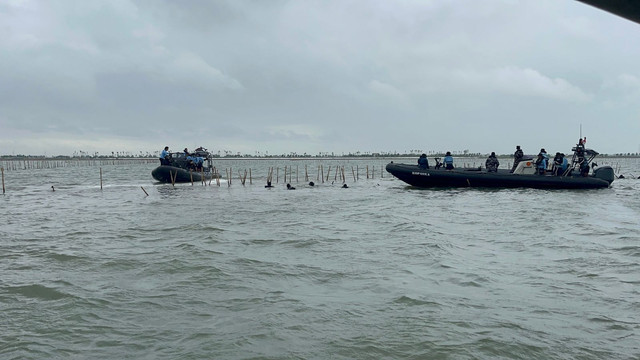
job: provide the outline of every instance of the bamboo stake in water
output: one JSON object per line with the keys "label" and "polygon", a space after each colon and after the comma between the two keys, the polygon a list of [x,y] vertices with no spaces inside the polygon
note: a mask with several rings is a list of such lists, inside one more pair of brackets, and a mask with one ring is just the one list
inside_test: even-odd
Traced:
{"label": "bamboo stake in water", "polygon": [[100,187],[102,191],[103,188],[103,183],[102,172],[102,168],[100,168]]}
{"label": "bamboo stake in water", "polygon": [[351,167],[353,178],[354,178],[354,182],[356,182],[356,176],[353,166]]}
{"label": "bamboo stake in water", "polygon": [[326,177],[326,178],[327,183],[330,175],[331,168],[331,164],[328,169]]}
{"label": "bamboo stake in water", "polygon": [[149,195],[145,189],[141,186],[141,188],[146,195],[146,196],[150,196]]}
{"label": "bamboo stake in water", "polygon": [[249,176],[250,184],[252,184],[252,179],[251,168],[249,168]]}
{"label": "bamboo stake in water", "polygon": [[5,189],[4,172],[4,167],[1,167],[0,170],[2,174],[2,186],[3,196],[5,193]]}
{"label": "bamboo stake in water", "polygon": [[308,172],[307,170],[307,166],[305,163],[305,182],[309,182]]}

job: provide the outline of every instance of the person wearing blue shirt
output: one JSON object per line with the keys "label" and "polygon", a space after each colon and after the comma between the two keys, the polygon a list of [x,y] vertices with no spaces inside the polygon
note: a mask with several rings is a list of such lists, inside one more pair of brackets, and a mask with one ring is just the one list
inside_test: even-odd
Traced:
{"label": "person wearing blue shirt", "polygon": [[429,169],[428,158],[427,160],[427,155],[423,153],[419,158],[418,160],[418,164],[420,168],[425,169]]}
{"label": "person wearing blue shirt", "polygon": [[546,171],[549,157],[544,148],[543,147],[538,155],[535,163],[539,174],[544,175]]}
{"label": "person wearing blue shirt", "polygon": [[169,156],[170,158],[169,147],[167,146],[165,146],[161,153],[160,157],[160,161],[161,165],[169,165]]}
{"label": "person wearing blue shirt", "polygon": [[443,160],[445,167],[445,169],[449,170],[454,169],[453,162],[453,158],[450,152],[448,150]]}

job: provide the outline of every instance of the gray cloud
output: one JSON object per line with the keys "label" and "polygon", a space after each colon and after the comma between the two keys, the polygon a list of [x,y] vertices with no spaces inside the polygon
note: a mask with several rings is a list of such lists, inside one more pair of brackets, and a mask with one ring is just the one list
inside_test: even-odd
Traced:
{"label": "gray cloud", "polygon": [[70,153],[79,149],[91,152],[157,150],[167,144],[175,148],[200,146],[237,152],[303,153],[363,151],[456,150],[511,152],[516,142],[528,149],[569,150],[582,126],[591,146],[603,152],[639,151],[637,114],[640,97],[640,74],[637,69],[640,50],[630,45],[640,41],[639,25],[574,1],[404,1],[396,4],[385,1],[139,1],[43,2],[13,0],[0,5],[0,141],[0,153]]}

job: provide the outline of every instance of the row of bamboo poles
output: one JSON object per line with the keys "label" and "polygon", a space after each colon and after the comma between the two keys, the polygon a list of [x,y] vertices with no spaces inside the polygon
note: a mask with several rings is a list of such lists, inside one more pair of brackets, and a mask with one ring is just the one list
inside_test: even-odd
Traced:
{"label": "row of bamboo poles", "polygon": [[[219,187],[223,179],[230,187],[233,181],[233,168],[225,168],[225,177],[223,178],[221,172],[214,166],[211,172],[212,176],[207,180],[204,170],[197,173],[200,175],[200,183],[204,185],[210,185],[214,180]],[[295,179],[298,184],[300,182],[299,169],[297,165],[294,172],[293,166],[284,166],[283,181],[286,183],[293,183],[293,175],[295,172]],[[332,166],[329,166],[325,176],[324,165],[318,165],[315,179],[320,183],[328,182],[331,178]],[[333,169],[333,182],[340,181],[343,183],[347,183],[347,177],[344,166],[335,166]],[[269,167],[266,180],[268,185],[272,184],[275,171],[275,182],[279,184],[280,178],[280,168]],[[238,179],[244,187],[248,176],[249,178],[249,184],[253,184],[252,170],[249,168],[242,171],[238,171]],[[354,183],[360,179],[360,166],[355,167],[351,166],[351,173]],[[372,166],[370,170],[368,165],[365,166],[366,174],[366,179],[375,179],[375,166]],[[308,182],[314,177],[309,174],[308,165],[305,165],[304,172],[304,181]],[[177,174],[170,171],[171,184],[175,186]],[[190,172],[192,186],[195,182],[193,176],[194,172]],[[382,168],[380,174],[380,178],[384,178],[384,172]],[[101,181],[101,189],[102,187],[102,179]]]}
{"label": "row of bamboo poles", "polygon": [[[318,183],[322,183],[329,182],[333,176],[333,182],[340,181],[345,184],[349,176],[345,166],[329,166],[325,173],[324,165],[318,165],[315,178]],[[214,180],[218,187],[224,180],[230,187],[234,179],[233,168],[224,168],[225,177],[223,178],[221,173],[215,166],[211,171],[212,176],[207,179],[203,170],[200,172],[201,184],[206,185],[211,185]],[[285,166],[283,170],[283,182],[293,183],[295,173],[295,181],[299,184],[300,178],[299,167]],[[248,176],[249,184],[253,184],[252,168],[242,170],[237,172],[237,178],[244,187]],[[280,182],[280,167],[269,167],[266,181],[269,185],[273,182],[274,174],[276,183]],[[364,168],[366,179],[375,179],[375,165],[370,168],[367,164]],[[360,166],[355,167],[351,166],[350,173],[354,182],[360,180]],[[307,164],[304,167],[304,181],[309,182],[314,178],[310,173]],[[5,169],[3,165],[0,169],[2,182],[2,193],[6,194],[5,181]],[[103,190],[103,174],[102,167],[99,168],[100,189]],[[170,173],[171,178],[171,182],[175,187],[177,173]],[[380,173],[380,178],[384,178],[384,172],[382,167]],[[191,184],[194,185],[193,171],[191,174]],[[147,196],[148,194],[145,189],[141,187]],[[55,192],[55,187],[51,187]]]}
{"label": "row of bamboo poles", "polygon": [[0,161],[0,167],[4,168],[7,171],[38,169],[49,169],[71,167],[86,167],[95,166],[118,165],[138,164],[157,163],[157,158],[150,159],[143,158],[141,159],[87,159],[49,160],[4,160]]}

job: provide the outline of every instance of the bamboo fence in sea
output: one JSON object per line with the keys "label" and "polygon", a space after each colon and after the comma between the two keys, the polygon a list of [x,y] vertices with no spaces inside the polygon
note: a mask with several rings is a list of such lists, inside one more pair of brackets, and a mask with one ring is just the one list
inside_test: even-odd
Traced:
{"label": "bamboo fence in sea", "polygon": [[[258,169],[246,168],[242,170],[237,170],[237,178],[232,167],[227,167],[223,169],[213,168],[210,176],[206,177],[202,174],[201,179],[208,179],[198,182],[204,185],[210,185],[214,182],[219,186],[224,183],[231,187],[234,178],[239,180],[241,185],[252,184],[257,178],[253,175],[263,173],[262,175],[258,175],[258,179],[262,178],[269,184],[273,183],[299,183],[303,181],[307,183],[315,182],[319,184],[327,182],[344,184],[350,181],[356,182],[363,178],[370,179],[381,178],[385,177],[384,166],[363,164],[350,166],[335,164],[335,159],[332,165],[326,166],[322,164],[311,166],[305,164],[303,169],[299,166],[287,165],[283,167],[273,166],[266,168],[262,167]],[[2,173],[2,190],[4,195],[6,191],[5,184],[5,172],[12,171],[51,169],[70,167],[99,167],[100,190],[103,190],[103,171],[102,166],[131,164],[138,165],[156,163],[158,159],[135,158],[133,159],[66,159],[62,160],[56,159],[20,159],[0,160],[0,169]],[[55,191],[55,187],[51,186],[51,190]],[[141,189],[148,195],[146,189]],[[192,180],[192,186],[196,183]]]}
{"label": "bamboo fence in sea", "polygon": [[6,171],[36,169],[49,169],[69,167],[86,167],[112,165],[137,164],[156,163],[159,161],[154,158],[132,158],[130,159],[20,159],[0,160],[0,167],[4,168]]}

